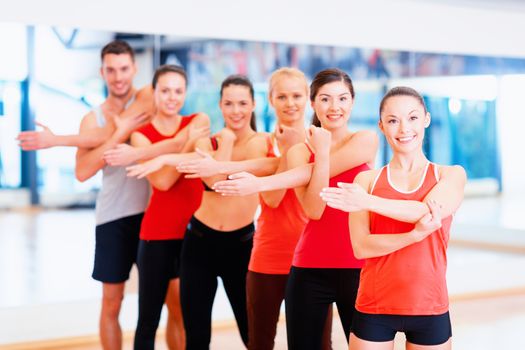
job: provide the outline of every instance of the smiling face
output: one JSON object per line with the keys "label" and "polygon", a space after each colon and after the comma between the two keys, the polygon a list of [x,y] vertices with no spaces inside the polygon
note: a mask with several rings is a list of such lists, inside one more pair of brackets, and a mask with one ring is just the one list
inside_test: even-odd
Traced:
{"label": "smiling face", "polygon": [[184,77],[180,74],[173,72],[168,72],[159,76],[155,88],[154,93],[156,106],[159,113],[169,116],[178,115],[184,103],[186,95],[186,82]]}
{"label": "smiling face", "polygon": [[250,121],[252,117],[252,114],[255,108],[255,103],[251,95],[249,87],[242,85],[237,85],[231,84],[223,88],[220,103],[220,107],[227,127],[232,130],[239,130],[250,127]]}
{"label": "smiling face", "polygon": [[430,114],[426,112],[424,107],[419,100],[412,96],[399,95],[390,97],[384,101],[381,113],[381,118],[379,122],[379,127],[385,136],[393,151],[397,153],[410,153],[421,149],[425,133],[425,128],[429,126],[430,122]]}
{"label": "smiling face", "polygon": [[116,54],[108,53],[110,54],[105,54],[102,61],[101,74],[105,82],[106,82],[109,94],[115,97],[125,97],[130,91],[132,87],[133,81],[136,71],[136,66],[131,55],[126,53],[120,54]]}
{"label": "smiling face", "polygon": [[333,130],[344,127],[345,129],[347,124],[353,104],[353,100],[350,89],[348,87],[343,81],[336,81],[334,82],[328,83],[320,87],[312,102],[312,106],[320,122],[322,127],[328,130]]}
{"label": "smiling face", "polygon": [[296,121],[303,122],[304,118],[304,113],[308,97],[307,94],[308,88],[305,80],[289,75],[281,75],[272,83],[269,98],[270,103],[275,110],[279,123],[285,125],[292,126]]}

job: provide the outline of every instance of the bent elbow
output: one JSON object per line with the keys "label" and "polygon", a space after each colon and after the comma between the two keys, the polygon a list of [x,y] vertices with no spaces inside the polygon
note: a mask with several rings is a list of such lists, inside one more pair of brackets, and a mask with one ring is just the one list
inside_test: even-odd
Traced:
{"label": "bent elbow", "polygon": [[355,258],[362,260],[370,257],[366,250],[363,246],[357,245],[352,245],[352,247]]}
{"label": "bent elbow", "polygon": [[322,216],[322,211],[305,211],[306,214],[309,219],[314,220],[320,220],[320,219]]}
{"label": "bent elbow", "polygon": [[160,191],[165,192],[169,190],[172,186],[174,183],[175,182],[168,181],[164,181],[160,180],[162,181],[156,181],[155,184],[152,184],[153,186],[154,187]]}
{"label": "bent elbow", "polygon": [[367,258],[366,254],[363,254],[363,252],[359,250],[354,249],[354,254],[355,258],[361,260]]}
{"label": "bent elbow", "polygon": [[279,204],[281,203],[277,202],[271,201],[266,201],[265,203],[268,207],[272,209],[277,209],[275,208],[279,207]]}
{"label": "bent elbow", "polygon": [[75,172],[75,177],[77,180],[78,181],[82,183],[86,181],[89,177],[86,173],[81,171],[82,170],[76,169]]}
{"label": "bent elbow", "polygon": [[169,185],[165,183],[158,183],[160,184],[156,184],[154,187],[158,190],[163,192],[168,191],[171,186],[167,186]]}

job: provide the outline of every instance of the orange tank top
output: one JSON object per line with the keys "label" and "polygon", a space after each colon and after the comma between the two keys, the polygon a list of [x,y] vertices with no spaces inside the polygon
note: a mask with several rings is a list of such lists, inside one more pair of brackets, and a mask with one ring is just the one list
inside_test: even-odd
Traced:
{"label": "orange tank top", "polygon": [[[260,196],[261,212],[257,222],[257,227],[253,241],[253,245],[249,267],[250,271],[269,274],[288,274],[291,266],[295,248],[298,240],[308,221],[307,217],[303,210],[301,205],[297,198],[293,189],[287,189],[285,194],[279,205],[275,208],[269,207]],[[269,137],[267,157],[275,157],[276,155],[273,149],[274,145]]]}
{"label": "orange tank top", "polygon": [[[361,272],[360,285],[356,302],[356,309],[363,313],[378,314],[411,315],[437,315],[447,312],[449,306],[446,276],[447,258],[446,254],[452,215],[442,220],[442,227],[423,240],[387,255],[379,257],[366,259],[364,266]],[[409,192],[397,190],[391,183],[388,166],[383,167],[379,173],[370,193],[379,197],[400,200],[409,200],[422,201],[439,180],[436,164],[428,163],[423,177],[419,185],[415,190]],[[414,224],[399,221],[374,213],[370,211],[370,234],[396,234],[409,232],[414,228]]]}

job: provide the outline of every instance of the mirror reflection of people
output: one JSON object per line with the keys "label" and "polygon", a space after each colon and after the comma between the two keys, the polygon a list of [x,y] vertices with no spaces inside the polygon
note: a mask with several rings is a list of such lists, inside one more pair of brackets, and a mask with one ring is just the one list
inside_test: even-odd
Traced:
{"label": "mirror reflection of people", "polygon": [[356,312],[350,342],[350,350],[393,349],[395,332],[405,332],[407,349],[423,349],[443,350],[451,348],[451,325],[449,315],[449,303],[446,281],[447,251],[452,216],[462,202],[466,177],[463,167],[440,165],[430,162],[423,152],[422,146],[426,128],[430,125],[430,115],[419,92],[407,87],[396,87],[387,92],[381,103],[379,126],[392,150],[393,155],[389,163],[380,169],[360,173],[352,184],[341,183],[338,187],[325,188],[320,195],[331,207],[350,212],[349,222],[352,245],[356,256],[365,260],[356,303]]}

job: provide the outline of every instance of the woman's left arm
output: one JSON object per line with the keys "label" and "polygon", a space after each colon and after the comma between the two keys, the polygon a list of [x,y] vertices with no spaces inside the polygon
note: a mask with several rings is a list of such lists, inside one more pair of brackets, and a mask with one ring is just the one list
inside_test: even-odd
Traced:
{"label": "woman's left arm", "polygon": [[463,198],[464,188],[466,181],[466,175],[464,169],[459,166],[442,166],[439,170],[440,177],[438,182],[427,195],[422,202],[411,200],[396,200],[383,198],[370,194],[357,184],[363,177],[371,176],[363,172],[357,176],[353,184],[342,183],[338,184],[339,188],[324,188],[321,194],[322,199],[330,206],[348,212],[354,212],[362,210],[374,212],[403,222],[414,223],[418,222],[423,216],[429,212],[429,207],[425,204],[432,200],[441,205],[441,216],[447,217],[456,211],[460,204]]}
{"label": "woman's left arm", "polygon": [[441,206],[441,212],[443,217],[447,217],[455,213],[455,212],[459,207],[464,197],[464,188],[466,184],[467,177],[464,168],[455,164],[454,166],[439,166],[438,170],[439,176],[439,181],[432,189],[425,198],[423,202],[427,203],[433,200]]}

